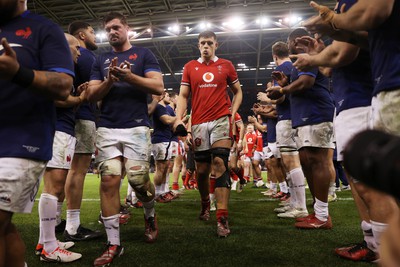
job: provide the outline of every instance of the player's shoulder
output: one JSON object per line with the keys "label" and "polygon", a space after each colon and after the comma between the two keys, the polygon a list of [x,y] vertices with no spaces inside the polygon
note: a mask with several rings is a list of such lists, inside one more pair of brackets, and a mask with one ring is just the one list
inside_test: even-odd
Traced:
{"label": "player's shoulder", "polygon": [[25,11],[21,16],[21,18],[30,22],[31,24],[31,26],[38,26],[51,27],[51,28],[55,27],[61,29],[57,24],[50,20],[40,15],[33,13],[29,11]]}

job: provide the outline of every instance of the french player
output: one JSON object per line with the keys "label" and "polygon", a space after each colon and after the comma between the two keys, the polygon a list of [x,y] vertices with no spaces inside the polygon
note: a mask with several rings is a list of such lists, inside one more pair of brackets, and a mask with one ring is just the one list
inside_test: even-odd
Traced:
{"label": "french player", "polygon": [[102,218],[107,235],[107,246],[103,254],[94,261],[94,266],[103,266],[112,263],[115,257],[122,255],[124,250],[121,245],[119,232],[120,190],[121,176],[125,169],[130,184],[135,191],[137,197],[143,203],[145,226],[145,241],[150,243],[156,241],[158,234],[158,228],[154,205],[155,190],[149,176],[151,147],[147,99],[148,94],[160,95],[165,91],[159,63],[149,49],[132,46],[129,41],[128,36],[129,27],[125,17],[117,12],[110,12],[104,19],[104,26],[112,50],[98,56],[93,66],[87,95],[89,101],[95,102],[101,100],[100,114],[98,124],[96,144],[98,151],[96,158],[101,177],[100,192]]}
{"label": "french player", "polygon": [[0,267],[20,267],[24,266],[25,245],[11,220],[14,213],[30,213],[45,168],[52,155],[52,147],[55,130],[55,111],[54,100],[66,100],[72,87],[74,72],[71,53],[62,31],[58,26],[48,20],[27,11],[26,0],[0,0],[0,7],[0,89],[0,122],[2,126],[0,132]]}

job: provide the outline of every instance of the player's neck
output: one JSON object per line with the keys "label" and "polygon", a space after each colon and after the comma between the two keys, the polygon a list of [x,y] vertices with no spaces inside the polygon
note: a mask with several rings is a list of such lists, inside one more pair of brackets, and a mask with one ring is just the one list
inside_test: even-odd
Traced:
{"label": "player's neck", "polygon": [[113,46],[114,53],[115,52],[124,52],[130,49],[132,46],[129,42],[125,42],[125,43],[119,46]]}
{"label": "player's neck", "polygon": [[277,64],[278,66],[284,63],[285,62],[291,62],[290,58],[288,57],[287,57],[280,59],[278,57],[277,61]]}

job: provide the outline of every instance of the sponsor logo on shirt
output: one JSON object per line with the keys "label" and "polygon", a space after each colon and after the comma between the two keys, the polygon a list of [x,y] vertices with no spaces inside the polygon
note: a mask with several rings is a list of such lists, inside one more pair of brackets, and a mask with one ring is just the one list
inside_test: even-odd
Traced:
{"label": "sponsor logo on shirt", "polygon": [[210,72],[206,72],[206,74],[205,72],[202,78],[204,79],[202,80],[208,83],[212,82],[214,79],[214,74]]}
{"label": "sponsor logo on shirt", "polygon": [[18,30],[15,32],[16,36],[22,36],[24,40],[25,39],[28,39],[29,37],[32,33],[31,29],[29,28],[31,27],[27,27],[25,30],[23,29]]}
{"label": "sponsor logo on shirt", "polygon": [[30,153],[34,153],[41,148],[38,147],[35,147],[26,145],[21,146],[23,147]]}

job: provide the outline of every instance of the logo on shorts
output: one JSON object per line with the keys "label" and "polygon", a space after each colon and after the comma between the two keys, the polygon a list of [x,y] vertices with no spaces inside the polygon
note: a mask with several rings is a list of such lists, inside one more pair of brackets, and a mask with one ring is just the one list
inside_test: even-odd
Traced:
{"label": "logo on shorts", "polygon": [[11,198],[7,195],[2,195],[4,196],[0,196],[0,202],[7,203],[11,203]]}
{"label": "logo on shorts", "polygon": [[66,157],[67,162],[71,162],[71,155],[67,155],[67,159]]}
{"label": "logo on shorts", "polygon": [[202,77],[204,81],[208,83],[213,81],[214,79],[214,74],[210,72],[206,72],[203,76],[204,77]]}
{"label": "logo on shorts", "polygon": [[35,147],[26,145],[21,146],[23,147],[30,153],[34,153],[41,148],[38,147]]}
{"label": "logo on shorts", "polygon": [[197,147],[201,146],[201,142],[202,144],[201,139],[202,138],[196,138],[195,140],[195,144]]}

